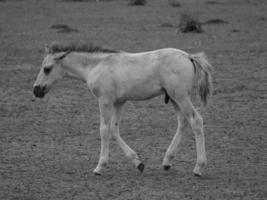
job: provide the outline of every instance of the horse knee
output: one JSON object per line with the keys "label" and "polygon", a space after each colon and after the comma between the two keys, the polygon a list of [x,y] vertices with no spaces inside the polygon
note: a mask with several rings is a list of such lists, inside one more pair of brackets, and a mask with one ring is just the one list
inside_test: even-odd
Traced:
{"label": "horse knee", "polygon": [[120,135],[119,137],[119,124],[118,123],[114,123],[111,127],[111,132],[112,138],[116,140],[119,139]]}
{"label": "horse knee", "polygon": [[198,135],[198,134],[202,134],[203,126],[203,119],[199,113],[195,112],[193,116],[190,121],[191,122],[191,126],[192,128],[194,133]]}
{"label": "horse knee", "polygon": [[178,121],[180,131],[184,132],[188,124],[187,120],[185,119],[187,118],[181,117],[180,117]]}
{"label": "horse knee", "polygon": [[107,125],[101,125],[100,127],[100,131],[101,139],[105,141],[108,141],[109,140],[111,136],[109,130],[109,126]]}

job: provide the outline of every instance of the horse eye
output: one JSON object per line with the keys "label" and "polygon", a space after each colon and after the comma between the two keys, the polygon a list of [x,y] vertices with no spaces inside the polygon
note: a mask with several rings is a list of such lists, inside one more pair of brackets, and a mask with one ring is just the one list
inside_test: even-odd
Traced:
{"label": "horse eye", "polygon": [[50,73],[52,69],[52,67],[44,67],[44,70],[43,68],[45,75],[46,73],[46,75]]}

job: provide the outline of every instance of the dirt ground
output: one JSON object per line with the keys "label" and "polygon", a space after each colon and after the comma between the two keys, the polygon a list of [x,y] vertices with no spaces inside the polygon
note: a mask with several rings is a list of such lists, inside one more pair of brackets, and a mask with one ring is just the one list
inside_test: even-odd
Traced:
{"label": "dirt ground", "polygon": [[[267,4],[265,0],[217,0],[213,1],[203,0],[180,0],[181,7],[171,7],[167,1],[157,0],[149,0],[146,6],[128,6],[126,1],[75,2],[24,0],[16,1],[0,1],[0,200],[77,200],[112,199],[117,200],[214,199],[242,199],[254,200],[267,199],[267,150],[266,146],[267,120],[267,39]],[[44,45],[56,40],[65,41],[86,41],[112,48],[135,52],[171,47],[179,48],[191,53],[205,51],[214,67],[213,77],[214,93],[211,104],[206,108],[199,108],[204,120],[208,164],[202,178],[194,177],[192,171],[196,161],[195,142],[192,132],[188,130],[184,135],[181,147],[174,160],[170,171],[163,171],[161,164],[164,154],[175,132],[177,123],[172,106],[164,104],[162,96],[149,101],[139,102],[129,102],[124,114],[121,130],[122,136],[140,156],[147,167],[141,175],[126,158],[116,144],[112,141],[110,163],[102,176],[94,176],[92,172],[97,163],[100,149],[99,120],[97,101],[89,92],[84,84],[75,80],[65,79],[57,83],[48,95],[42,100],[35,100],[32,93],[32,86],[39,70],[43,55]],[[194,33],[182,34],[177,32],[179,17],[182,12],[194,13],[202,23],[212,19],[221,19],[228,23],[218,24],[203,24],[204,33]],[[68,25],[68,31],[54,28],[61,24]]]}

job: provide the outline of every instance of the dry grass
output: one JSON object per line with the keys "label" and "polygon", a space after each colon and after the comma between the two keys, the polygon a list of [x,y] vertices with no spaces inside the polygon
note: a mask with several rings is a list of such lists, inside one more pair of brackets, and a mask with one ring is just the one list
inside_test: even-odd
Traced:
{"label": "dry grass", "polygon": [[[32,0],[16,1],[9,0],[1,3],[0,32],[0,86],[0,200],[55,200],[68,199],[81,200],[110,199],[115,200],[138,199],[181,199],[185,200],[200,199],[226,199],[237,200],[266,199],[266,163],[265,159],[267,114],[264,109],[267,105],[266,96],[266,22],[260,18],[267,19],[266,4],[263,0],[252,6],[250,0],[231,4],[229,0],[220,0],[224,5],[208,5],[199,0],[181,1],[183,8],[190,8],[191,12],[200,12],[202,21],[217,18],[229,20],[230,25],[205,25],[203,34],[185,34],[175,35],[175,30],[178,26],[179,8],[170,7],[167,0],[148,0],[146,7],[128,6],[129,1],[115,0],[108,3],[86,3],[72,2],[64,3],[60,0],[36,2]],[[148,101],[136,102],[129,102],[125,108],[121,125],[121,135],[142,158],[146,165],[145,171],[140,175],[113,140],[111,143],[110,162],[101,177],[95,177],[92,172],[98,161],[100,149],[99,118],[97,99],[89,93],[86,84],[67,78],[55,84],[45,99],[33,101],[32,86],[39,71],[43,56],[43,46],[56,40],[65,41],[84,41],[132,52],[139,52],[167,47],[180,48],[190,53],[205,51],[210,61],[214,66],[214,93],[211,106],[198,108],[204,120],[208,165],[201,179],[192,175],[196,157],[195,143],[193,131],[188,127],[183,135],[181,145],[173,161],[173,165],[169,172],[163,171],[161,165],[164,154],[176,131],[177,122],[173,106],[164,104],[164,97],[155,98]],[[56,29],[49,28],[54,24],[65,24],[77,29],[80,33],[58,34]],[[164,22],[170,22],[175,28],[164,28],[160,26]]]}

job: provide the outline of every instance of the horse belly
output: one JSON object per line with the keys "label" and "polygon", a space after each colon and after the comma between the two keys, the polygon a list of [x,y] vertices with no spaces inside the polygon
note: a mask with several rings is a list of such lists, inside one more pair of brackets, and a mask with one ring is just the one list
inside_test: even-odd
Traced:
{"label": "horse belly", "polygon": [[113,75],[113,79],[116,84],[119,91],[119,98],[127,100],[145,100],[159,95],[163,93],[163,90],[161,86],[159,68],[161,64],[158,59],[158,55],[149,53],[150,54],[138,55],[125,55],[119,65],[116,66]]}
{"label": "horse belly", "polygon": [[133,82],[128,82],[122,85],[121,90],[120,98],[127,100],[144,100],[152,98],[159,95],[163,93],[162,87],[157,83],[156,82],[158,81],[150,81],[152,82],[142,81],[137,79],[137,80]]}

